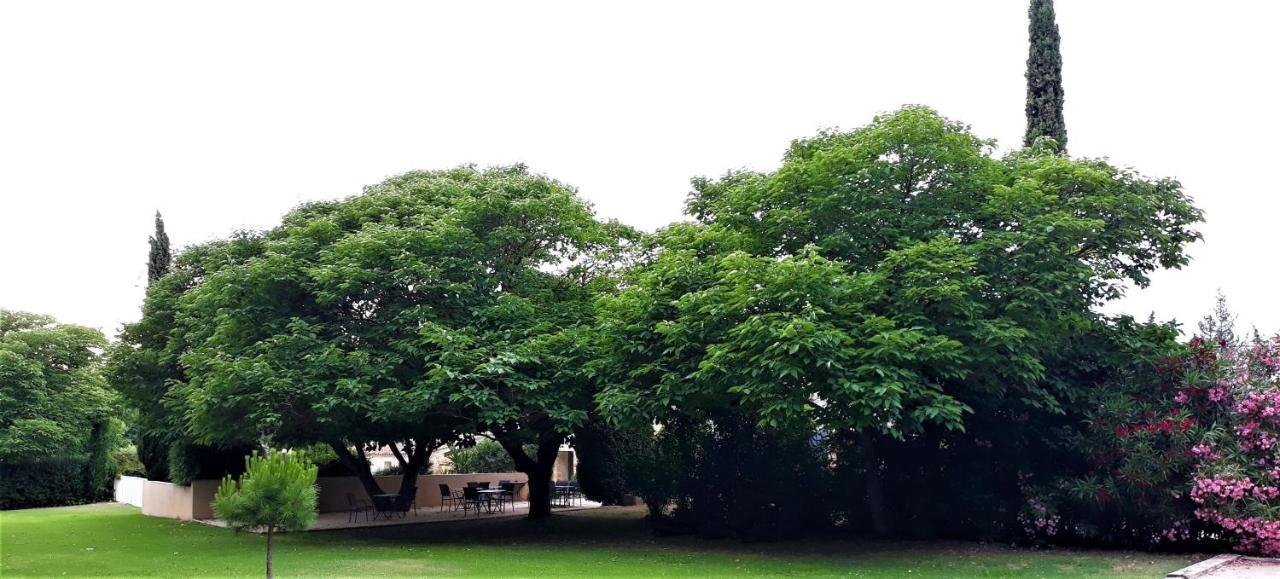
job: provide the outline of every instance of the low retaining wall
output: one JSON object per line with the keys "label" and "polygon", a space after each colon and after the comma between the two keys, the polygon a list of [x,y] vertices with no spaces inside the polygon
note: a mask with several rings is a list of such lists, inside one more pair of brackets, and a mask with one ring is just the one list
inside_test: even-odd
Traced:
{"label": "low retaining wall", "polygon": [[146,515],[186,520],[214,518],[211,504],[220,481],[216,480],[198,480],[187,486],[176,485],[172,483],[147,480],[143,487],[142,512]]}
{"label": "low retaining wall", "polygon": [[[446,474],[419,475],[417,482],[416,504],[419,508],[434,507],[441,505],[440,484],[446,484],[453,490],[462,489],[470,482],[489,482],[492,488],[497,488],[499,481],[506,480],[523,483],[518,492],[517,500],[527,500],[527,476],[521,472],[504,473]],[[364,489],[356,477],[320,477],[317,481],[320,491],[318,503],[320,512],[346,511],[349,507],[346,495],[350,494],[357,499],[368,499]],[[397,493],[401,482],[401,476],[377,476],[376,480],[385,493]]]}
{"label": "low retaining wall", "polygon": [[[185,520],[213,518],[212,504],[219,480],[196,480],[189,486],[176,485],[172,483],[146,480],[136,477],[120,477],[115,484],[117,502],[139,506],[145,515]],[[416,501],[418,508],[438,507],[442,501],[438,484],[446,484],[453,490],[461,489],[471,482],[487,482],[496,489],[500,480],[527,483],[527,476],[522,473],[503,473],[418,475]],[[317,479],[319,512],[347,511],[348,507],[347,494],[349,493],[358,499],[367,500],[367,494],[357,478],[349,477],[321,477]],[[375,478],[385,493],[397,493],[402,479],[398,476],[380,476]],[[527,500],[528,488],[526,483],[518,490],[517,500]]]}

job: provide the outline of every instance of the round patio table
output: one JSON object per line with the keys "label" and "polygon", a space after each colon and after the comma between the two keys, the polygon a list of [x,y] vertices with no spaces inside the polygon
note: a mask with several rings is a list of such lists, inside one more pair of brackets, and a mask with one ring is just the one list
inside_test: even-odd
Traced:
{"label": "round patio table", "polygon": [[[478,489],[476,492],[486,498],[488,512],[493,512],[493,503],[495,498],[506,492],[502,489]],[[503,510],[499,501],[499,511]]]}
{"label": "round patio table", "polygon": [[394,508],[398,500],[399,493],[387,493],[385,494],[377,494],[371,495],[377,515],[382,516],[389,520],[394,516],[398,516],[402,518],[407,515],[407,509],[400,511]]}

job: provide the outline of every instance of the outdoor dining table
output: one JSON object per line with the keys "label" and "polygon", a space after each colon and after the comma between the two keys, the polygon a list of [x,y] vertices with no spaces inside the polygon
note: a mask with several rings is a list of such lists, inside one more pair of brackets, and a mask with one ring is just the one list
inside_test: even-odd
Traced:
{"label": "outdoor dining table", "polygon": [[407,509],[396,509],[399,498],[399,494],[395,493],[387,493],[385,494],[377,494],[371,495],[376,513],[377,515],[382,516],[389,520],[396,515],[402,518],[407,515]]}
{"label": "outdoor dining table", "polygon": [[[506,492],[504,489],[478,489],[477,493],[486,498],[487,508],[489,512],[493,512],[493,503],[495,498],[500,498],[500,495]],[[502,511],[501,500],[498,504],[499,511]]]}

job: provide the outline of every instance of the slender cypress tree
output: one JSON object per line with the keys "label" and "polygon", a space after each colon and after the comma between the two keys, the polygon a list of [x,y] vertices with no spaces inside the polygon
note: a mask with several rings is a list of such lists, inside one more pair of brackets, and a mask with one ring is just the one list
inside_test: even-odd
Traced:
{"label": "slender cypress tree", "polygon": [[1067,135],[1063,113],[1064,95],[1062,80],[1062,63],[1060,51],[1060,39],[1052,0],[1031,0],[1029,11],[1029,28],[1030,46],[1026,72],[1027,88],[1025,112],[1027,121],[1024,146],[1031,146],[1037,137],[1046,136],[1055,139],[1062,151],[1066,151]]}
{"label": "slender cypress tree", "polygon": [[[146,477],[150,480],[164,481],[169,479],[169,445],[164,437],[143,431],[136,439],[136,446],[139,459],[144,465]],[[165,231],[161,214],[157,211],[155,217],[155,234],[149,238],[150,249],[147,266],[148,284],[154,283],[169,271],[172,258],[169,239]]]}
{"label": "slender cypress tree", "polygon": [[155,216],[155,234],[149,238],[150,250],[148,264],[148,283],[154,282],[169,271],[172,256],[171,255],[169,239],[164,229],[164,222],[158,210]]}

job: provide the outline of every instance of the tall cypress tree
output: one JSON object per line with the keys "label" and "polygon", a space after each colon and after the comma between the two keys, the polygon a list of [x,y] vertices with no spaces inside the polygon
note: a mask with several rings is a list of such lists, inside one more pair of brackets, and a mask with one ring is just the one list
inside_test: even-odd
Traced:
{"label": "tall cypress tree", "polygon": [[164,224],[161,214],[157,211],[155,217],[155,234],[149,238],[150,251],[148,262],[148,283],[154,282],[168,272],[172,258],[169,239],[164,229]]}
{"label": "tall cypress tree", "polygon": [[1062,80],[1062,63],[1060,51],[1060,39],[1052,0],[1031,0],[1029,11],[1029,28],[1030,46],[1026,72],[1027,88],[1025,112],[1027,121],[1024,146],[1030,146],[1040,135],[1054,138],[1062,151],[1066,151],[1067,135],[1063,113],[1064,95]]}
{"label": "tall cypress tree", "polygon": [[[146,477],[150,480],[169,480],[169,445],[163,437],[144,431],[139,433],[135,440],[139,459],[144,465]],[[147,266],[148,285],[163,277],[170,269],[172,257],[169,239],[164,228],[164,223],[159,210],[155,216],[155,232],[149,239],[150,248]]]}

